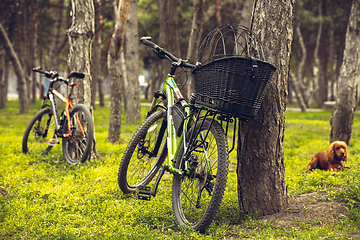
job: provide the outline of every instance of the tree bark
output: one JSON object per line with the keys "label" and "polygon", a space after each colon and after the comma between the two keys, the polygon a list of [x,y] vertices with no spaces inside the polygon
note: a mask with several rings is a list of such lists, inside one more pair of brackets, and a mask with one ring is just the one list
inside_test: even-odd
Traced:
{"label": "tree bark", "polygon": [[295,80],[295,76],[294,75],[294,79],[296,82],[298,90],[299,95],[298,98],[302,98],[302,100],[298,99],[299,103],[300,104],[301,104],[305,103],[304,108],[305,106],[305,109],[310,107],[309,102],[309,98],[307,94],[306,95],[306,90],[304,86],[304,82],[303,75],[307,56],[307,52],[300,28],[300,23],[295,27],[298,36],[302,54],[300,62],[299,61],[296,77],[297,79]]}
{"label": "tree bark", "polygon": [[360,4],[360,0],[354,0],[351,10],[346,34],[345,47],[342,64],[340,70],[340,75],[338,81],[338,97],[331,120],[331,125],[330,142],[340,140],[349,144],[351,139],[353,121],[356,102],[355,100],[356,86],[360,79]]}
{"label": "tree bark", "polygon": [[301,94],[299,79],[296,79],[296,78],[292,72],[290,70],[290,76],[289,81],[290,85],[292,88],[294,90],[297,101],[298,104],[302,112],[306,112],[306,108],[307,108],[303,98]]}
{"label": "tree bark", "polygon": [[141,118],[140,94],[139,73],[139,42],[138,31],[137,8],[137,0],[132,0],[130,4],[127,26],[125,37],[126,45],[125,54],[126,66],[127,74],[126,72],[127,81],[128,85],[124,92],[126,92],[127,103],[126,108],[126,121],[139,121]]}
{"label": "tree bark", "polygon": [[5,57],[5,50],[3,49],[3,45],[1,41],[0,42],[0,109],[4,109],[6,105],[7,97],[7,85],[5,81],[4,73]]}
{"label": "tree bark", "polygon": [[293,21],[295,0],[277,1],[256,0],[254,6],[251,28],[261,39],[267,57],[267,61],[274,64],[277,68],[263,101],[262,105],[256,118],[247,122],[240,122],[237,155],[238,194],[240,211],[258,213],[259,216],[266,215],[278,212],[287,206],[288,202],[286,191],[283,145],[285,122],[284,112],[285,113],[290,61],[292,39],[293,35]]}
{"label": "tree bark", "polygon": [[[67,32],[69,40],[69,46],[68,64],[70,71],[77,71],[85,73],[85,79],[71,79],[78,85],[73,88],[73,105],[78,104],[84,104],[90,111],[93,119],[92,97],[91,86],[92,79],[91,76],[91,62],[92,44],[92,40],[95,31],[94,26],[94,6],[92,0],[71,0],[72,8],[72,24]],[[94,130],[94,137],[93,148],[91,152],[91,159],[97,159],[95,132]]]}
{"label": "tree bark", "polygon": [[[324,20],[320,20],[317,37],[316,42],[316,46],[314,52],[314,58],[315,66],[317,70],[315,82],[315,87],[314,91],[316,92],[315,95],[315,99],[319,108],[323,107],[323,103],[326,99],[326,96],[324,96],[324,87],[326,92],[327,91],[327,87],[325,84],[325,78],[322,64],[323,64],[322,60],[319,55],[320,51],[319,50],[321,46],[321,40],[323,25],[323,21]],[[319,7],[319,18],[321,19],[322,17],[322,0],[320,0]]]}
{"label": "tree bark", "polygon": [[17,77],[17,87],[19,95],[20,107],[20,112],[21,114],[30,112],[29,111],[29,99],[27,96],[27,87],[25,74],[15,51],[10,41],[2,24],[0,24],[0,41],[2,41],[7,55],[12,63],[14,70],[15,73]]}
{"label": "tree bark", "polygon": [[[199,47],[201,40],[202,33],[204,21],[204,10],[205,0],[194,0],[193,3],[194,8],[194,12],[191,30],[189,40],[187,55],[187,59],[190,59],[193,64],[195,64],[197,51]],[[194,81],[191,81],[190,88],[190,92],[194,92],[195,87],[194,85]],[[189,76],[193,79],[193,75]]]}
{"label": "tree bark", "polygon": [[93,79],[92,84],[92,91],[93,95],[92,104],[95,109],[96,89],[97,88],[98,88],[98,92],[100,104],[101,107],[105,106],[104,96],[104,92],[103,87],[101,75],[101,44],[102,22],[102,13],[101,8],[102,10],[101,1],[99,0],[94,0],[95,12],[95,25],[96,33],[94,38],[93,45],[92,78]]}
{"label": "tree bark", "polygon": [[[110,83],[111,87],[110,98],[111,103],[110,108],[111,108],[110,117],[109,127],[108,140],[113,143],[118,142],[120,138],[121,123],[122,107],[122,78],[121,73],[119,68],[120,64],[120,53],[122,48],[126,26],[129,9],[131,0],[120,0],[119,5],[116,11],[115,26],[114,32],[112,37],[108,54],[108,69],[110,77]],[[116,1],[114,1],[114,9],[116,9]]]}
{"label": "tree bark", "polygon": [[222,24],[221,11],[221,6],[222,0],[216,0],[215,5],[215,12],[216,26],[220,26],[224,24]]}
{"label": "tree bark", "polygon": [[239,23],[239,24],[244,26],[249,27],[251,18],[251,11],[253,7],[253,0],[246,0],[244,1],[243,2],[243,6],[241,10],[241,17]]}
{"label": "tree bark", "polygon": [[[167,50],[175,56],[179,58],[180,57],[180,47],[178,33],[178,20],[179,18],[177,10],[178,2],[180,0],[174,0],[170,1],[166,0],[157,0],[158,9],[159,17],[160,33],[159,38],[159,45]],[[170,70],[171,63],[170,61],[162,60],[162,76],[160,76],[160,80],[164,80],[167,74]],[[185,98],[188,94],[187,89],[183,87],[185,83],[185,77],[175,78],[177,84],[179,88],[183,88],[180,90]]]}
{"label": "tree bark", "polygon": [[58,0],[57,11],[57,16],[55,22],[55,26],[53,31],[52,42],[51,47],[49,51],[49,57],[48,64],[49,70],[56,71],[58,71],[57,67],[58,63],[57,64],[59,50],[58,49],[60,45],[61,28],[63,16],[63,10],[64,0]]}

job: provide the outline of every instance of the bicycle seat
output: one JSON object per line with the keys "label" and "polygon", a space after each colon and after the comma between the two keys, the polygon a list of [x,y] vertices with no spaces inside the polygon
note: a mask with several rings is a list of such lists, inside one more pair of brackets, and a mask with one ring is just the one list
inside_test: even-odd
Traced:
{"label": "bicycle seat", "polygon": [[81,72],[72,71],[69,75],[68,78],[72,78],[73,77],[83,79],[85,76],[85,74]]}

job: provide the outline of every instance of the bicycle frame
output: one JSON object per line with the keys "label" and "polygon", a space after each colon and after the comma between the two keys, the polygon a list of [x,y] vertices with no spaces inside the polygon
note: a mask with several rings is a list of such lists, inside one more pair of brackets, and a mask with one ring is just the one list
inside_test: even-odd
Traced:
{"label": "bicycle frame", "polygon": [[[166,94],[167,104],[167,142],[167,159],[168,163],[167,170],[171,173],[177,173],[181,175],[190,173],[190,167],[188,162],[186,161],[183,169],[177,169],[175,166],[175,160],[177,157],[181,144],[185,145],[184,146],[184,156],[187,152],[187,144],[185,136],[186,132],[190,125],[190,121],[193,120],[196,124],[198,119],[194,115],[190,108],[187,104],[182,95],[174,80],[174,76],[170,74],[166,78],[163,90]],[[172,110],[171,110],[174,105],[175,100],[180,99],[181,103],[184,107],[184,111],[188,117],[186,119],[185,117],[182,133],[177,144],[177,142],[174,124],[173,121]],[[202,134],[202,141],[194,146],[192,147],[195,148],[204,144],[206,138],[209,131],[203,136]],[[211,168],[208,158],[206,157],[207,165],[209,170],[209,173],[213,176]],[[154,99],[153,104],[151,109],[154,109],[156,105],[156,99]],[[205,156],[207,156],[206,148],[204,147]],[[216,113],[213,117],[212,122],[214,120]],[[193,136],[194,132],[190,134]],[[207,113],[205,117],[209,114]]]}
{"label": "bicycle frame", "polygon": [[[70,124],[70,116],[69,109],[73,108],[70,97],[66,98],[60,93],[54,89],[53,90],[52,84],[54,83],[51,83],[48,92],[48,97],[51,103],[52,110],[56,126],[55,137],[60,137],[64,138],[72,136],[72,132]],[[61,123],[60,123],[58,118],[59,116],[58,111],[56,106],[56,102],[54,96],[57,96],[61,101],[65,103],[65,110],[64,108],[66,119],[67,117],[67,125],[69,133],[65,133],[58,135],[60,131]],[[75,114],[75,118],[80,128],[83,135],[85,137],[85,133],[83,128],[78,118],[77,114]],[[75,84],[71,84],[72,87],[77,85]],[[50,121],[48,119],[48,125]]]}

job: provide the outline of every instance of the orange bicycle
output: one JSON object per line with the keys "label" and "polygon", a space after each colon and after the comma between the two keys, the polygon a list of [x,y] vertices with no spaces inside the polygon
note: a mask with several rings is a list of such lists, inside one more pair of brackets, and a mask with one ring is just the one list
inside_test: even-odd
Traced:
{"label": "orange bicycle", "polygon": [[[63,154],[66,162],[71,165],[75,165],[81,162],[85,162],[89,157],[93,141],[94,127],[92,118],[90,113],[85,105],[79,104],[73,106],[71,102],[71,95],[73,88],[78,84],[72,83],[67,79],[60,77],[56,71],[44,71],[39,67],[32,70],[44,74],[49,80],[49,87],[45,96],[41,109],[30,121],[24,133],[22,144],[22,149],[23,153],[28,154],[45,155],[56,145],[60,143],[59,138],[62,138],[62,144]],[[56,82],[70,84],[71,88],[68,98],[66,98],[53,87]],[[65,108],[59,116],[54,95],[65,103]],[[85,77],[84,73],[72,71],[68,77],[69,79],[73,77],[81,79]]]}

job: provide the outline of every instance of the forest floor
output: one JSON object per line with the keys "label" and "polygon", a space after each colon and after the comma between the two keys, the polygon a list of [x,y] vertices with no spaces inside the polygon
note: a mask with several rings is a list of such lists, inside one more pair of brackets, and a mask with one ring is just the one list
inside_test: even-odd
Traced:
{"label": "forest floor", "polygon": [[321,219],[324,224],[328,221],[337,220],[347,217],[346,203],[335,199],[327,194],[325,191],[320,191],[316,192],[298,195],[289,199],[289,203],[288,207],[284,210],[278,213],[261,217],[260,219],[263,220],[281,222],[284,224],[289,225],[300,223],[305,223],[312,222],[317,219]]}

